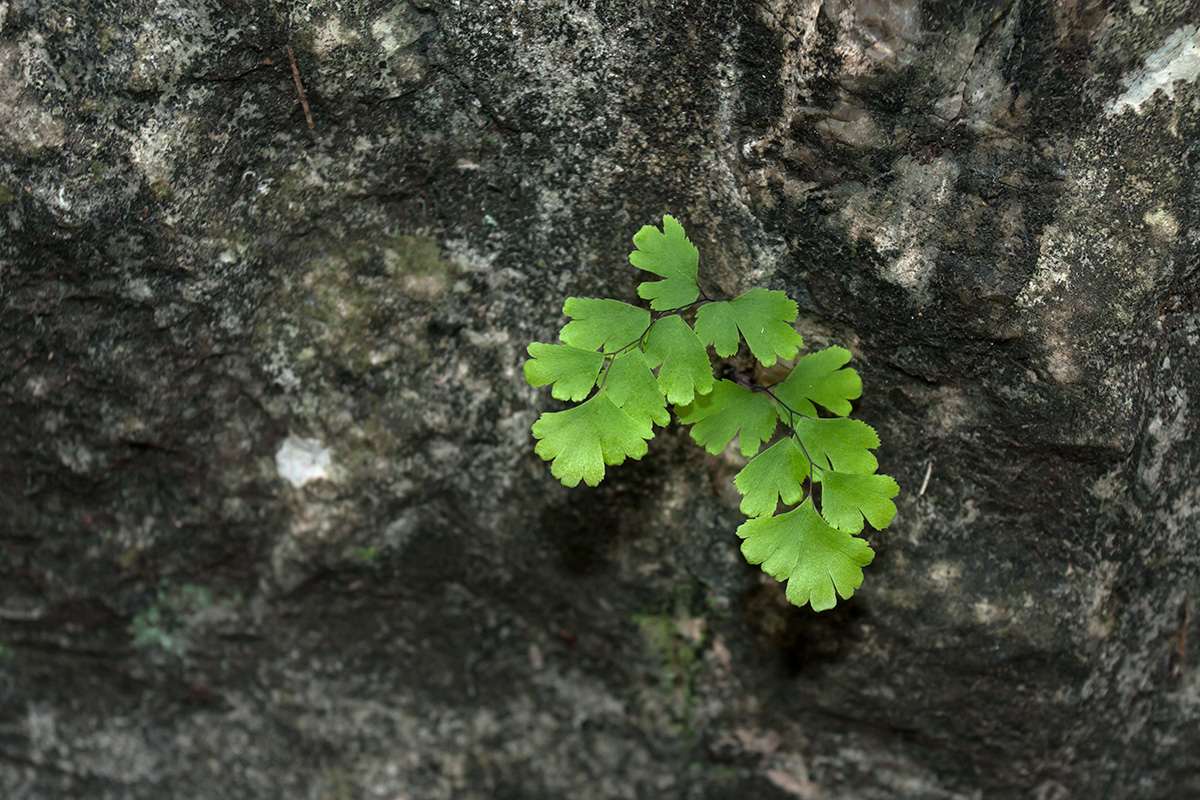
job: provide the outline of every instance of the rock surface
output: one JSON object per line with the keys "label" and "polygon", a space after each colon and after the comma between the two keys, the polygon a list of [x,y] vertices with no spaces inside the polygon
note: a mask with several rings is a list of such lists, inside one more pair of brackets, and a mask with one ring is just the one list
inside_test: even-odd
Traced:
{"label": "rock surface", "polygon": [[[1193,610],[1200,595],[1200,332],[1197,280],[1200,38],[1195,0],[843,0],[675,1],[1,0],[0,12],[0,787],[5,798],[332,798],[1176,798],[1200,795],[1200,675]],[[825,615],[797,609],[737,552],[730,458],[707,459],[676,427],[662,432],[643,461],[613,469],[600,489],[564,489],[533,454],[528,425],[552,402],[521,379],[525,344],[555,337],[565,295],[635,297],[629,237],[665,212],[678,215],[699,247],[708,288],[727,295],[763,284],[798,299],[807,342],[850,346],[867,387],[858,413],[882,432],[881,466],[903,486],[897,523],[870,539],[879,554],[856,598]]]}

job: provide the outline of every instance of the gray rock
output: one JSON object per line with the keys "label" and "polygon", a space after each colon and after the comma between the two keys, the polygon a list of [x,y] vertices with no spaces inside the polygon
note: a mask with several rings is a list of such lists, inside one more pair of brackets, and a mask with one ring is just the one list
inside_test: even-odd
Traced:
{"label": "gray rock", "polygon": [[[822,0],[600,2],[0,0],[0,747],[0,793],[7,798],[920,798],[1174,798],[1198,795],[1200,679],[1193,608],[1199,595],[1200,463],[1196,181],[1200,63],[1193,2]],[[675,426],[660,433],[645,460],[612,469],[600,488],[564,489],[533,453],[528,427],[553,401],[521,379],[525,345],[555,337],[566,295],[634,298],[639,277],[626,261],[632,233],[669,212],[679,217],[700,249],[706,289],[727,296],[758,285],[787,290],[800,304],[807,342],[849,346],[867,385],[858,413],[882,432],[881,467],[902,484],[898,521],[869,539],[879,555],[854,599],[823,615],[797,609],[737,552],[733,458],[708,458]]]}

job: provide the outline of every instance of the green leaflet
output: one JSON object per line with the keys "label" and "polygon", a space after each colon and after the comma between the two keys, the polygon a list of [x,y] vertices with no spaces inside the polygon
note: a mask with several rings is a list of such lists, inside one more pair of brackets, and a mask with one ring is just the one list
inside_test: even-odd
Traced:
{"label": "green leaflet", "polygon": [[785,293],[758,288],[749,291],[731,301],[706,304],[697,311],[695,331],[702,342],[712,345],[719,356],[728,357],[738,350],[739,331],[746,341],[753,355],[766,366],[774,365],[776,358],[790,359],[795,357],[803,340],[790,324],[796,319],[798,312],[797,304],[788,298]]}
{"label": "green leaflet", "polygon": [[698,260],[698,250],[686,237],[682,224],[667,214],[663,219],[662,231],[651,225],[644,226],[633,238],[636,250],[630,254],[630,261],[635,267],[663,277],[661,281],[645,282],[639,285],[638,293],[641,298],[651,300],[651,309],[658,310],[680,309],[692,303],[700,296],[697,282]]}
{"label": "green leaflet", "polygon": [[743,539],[741,550],[749,563],[762,565],[763,571],[780,581],[787,580],[786,598],[798,607],[810,603],[814,610],[819,611],[835,607],[837,594],[848,600],[863,581],[862,568],[873,561],[874,552],[863,540],[830,526],[817,514],[811,502],[807,501],[794,510],[777,516],[767,516],[750,519],[737,529],[737,535]]}
{"label": "green leaflet", "polygon": [[681,422],[692,425],[691,437],[711,454],[719,454],[737,435],[742,453],[746,458],[757,453],[762,443],[770,439],[777,422],[775,409],[766,394],[747,390],[729,380],[720,380],[710,394],[698,396],[690,405],[675,408]]}
{"label": "green leaflet", "polygon": [[761,453],[735,476],[735,486],[744,496],[739,509],[750,518],[773,514],[779,501],[789,505],[799,503],[803,496],[803,484],[809,473],[809,462],[793,437],[788,436]]}
{"label": "green leaflet", "polygon": [[635,350],[615,358],[604,380],[605,393],[609,395],[613,403],[639,421],[650,421],[661,426],[667,425],[671,419],[663,393],[641,350]]}
{"label": "green leaflet", "polygon": [[819,468],[812,478],[817,481],[821,481],[822,469],[853,473],[874,473],[878,466],[877,458],[868,451],[878,447],[880,443],[877,435],[873,428],[861,421],[847,418],[802,418],[796,421],[796,431],[809,455]]}
{"label": "green leaflet", "polygon": [[706,350],[687,323],[680,316],[668,316],[655,322],[647,337],[646,355],[647,363],[653,367],[661,365],[658,377],[658,383],[672,404],[687,404],[692,402],[696,394],[706,394],[712,391],[714,381],[710,362]]}
{"label": "green leaflet", "polygon": [[604,390],[582,404],[564,411],[543,413],[533,425],[532,432],[538,442],[534,451],[544,460],[552,460],[551,473],[569,487],[574,487],[582,480],[590,486],[597,486],[605,475],[605,465],[619,465],[627,458],[639,459],[647,453],[646,441],[654,436],[649,421],[640,421],[616,406]]}
{"label": "green leaflet", "polygon": [[853,410],[849,400],[861,397],[862,387],[861,379],[853,369],[841,369],[851,358],[850,351],[840,347],[832,347],[825,350],[806,355],[800,359],[788,377],[772,389],[776,396],[795,412],[815,417],[817,413],[814,403],[818,404],[839,416],[845,417]]}
{"label": "green leaflet", "polygon": [[845,531],[856,533],[862,530],[864,516],[876,530],[888,527],[898,511],[891,499],[899,493],[899,488],[894,479],[886,475],[855,474],[836,472],[825,472],[822,481],[822,514],[830,525]]}
{"label": "green leaflet", "polygon": [[553,383],[551,394],[555,399],[577,401],[585,399],[596,384],[596,380],[604,361],[604,356],[594,350],[586,350],[568,345],[557,345],[541,343],[533,343],[528,346],[528,353],[532,358],[524,364],[524,373],[528,384],[537,387]]}
{"label": "green leaflet", "polygon": [[608,355],[639,341],[650,324],[650,312],[615,300],[569,297],[564,304],[563,313],[573,319],[561,330],[560,339],[565,344],[587,350],[601,350]]}
{"label": "green leaflet", "polygon": [[[750,364],[725,365],[720,374],[737,375],[736,380],[715,380],[710,345],[718,356],[731,357],[745,340],[749,351],[764,367],[795,358],[802,339],[793,327],[798,307],[782,292],[755,288],[730,301],[697,301],[699,254],[676,219],[666,215],[661,229],[646,225],[635,236],[631,264],[659,278],[640,283],[638,293],[655,312],[610,299],[568,297],[562,309],[570,319],[560,332],[561,344],[530,343],[523,373],[531,386],[549,386],[552,397],[578,404],[563,411],[543,413],[532,426],[536,454],[551,463],[550,473],[568,487],[600,484],[608,467],[645,456],[656,426],[668,426],[672,406],[694,441],[716,456],[738,437],[741,454],[750,460],[733,478],[747,519],[737,530],[745,559],[786,584],[785,594],[790,603],[823,611],[857,590],[875,553],[858,535],[868,524],[880,530],[894,521],[899,487],[890,476],[876,474],[879,437],[869,425],[848,417],[863,388],[858,372],[846,366],[852,354],[837,346],[801,357],[784,380],[772,386],[752,385]],[[787,434],[764,449],[783,421]],[[694,327],[683,316],[697,305]],[[776,514],[781,504],[794,507]]]}

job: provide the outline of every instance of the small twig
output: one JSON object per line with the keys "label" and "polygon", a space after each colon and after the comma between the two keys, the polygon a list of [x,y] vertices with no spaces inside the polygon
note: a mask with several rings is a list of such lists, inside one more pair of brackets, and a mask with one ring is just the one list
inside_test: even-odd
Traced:
{"label": "small twig", "polygon": [[1188,630],[1191,622],[1190,599],[1190,593],[1185,591],[1185,595],[1182,608],[1183,612],[1183,617],[1179,631],[1175,639],[1170,656],[1171,663],[1169,676],[1172,680],[1176,680],[1181,676],[1185,662],[1187,650]]}
{"label": "small twig", "polygon": [[929,483],[932,471],[932,458],[928,463],[922,484],[919,491],[918,496],[923,496]]}
{"label": "small twig", "polygon": [[294,80],[307,124],[307,126],[311,131],[314,127],[314,124],[307,101],[305,91],[302,84],[292,48],[289,43],[286,47]]}

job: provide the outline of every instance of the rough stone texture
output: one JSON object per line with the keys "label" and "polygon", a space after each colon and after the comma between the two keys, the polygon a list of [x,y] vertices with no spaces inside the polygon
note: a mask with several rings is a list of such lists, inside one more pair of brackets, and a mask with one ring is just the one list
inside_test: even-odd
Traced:
{"label": "rough stone texture", "polygon": [[[1195,0],[678,0],[674,1],[0,0],[0,790],[5,798],[952,798],[1178,798],[1200,795],[1200,671],[1193,609],[1200,595],[1200,292],[1197,288],[1199,72]],[[708,459],[672,427],[641,462],[614,469],[600,489],[564,490],[533,454],[527,427],[552,401],[521,381],[524,345],[555,336],[566,294],[632,298],[638,278],[624,260],[633,231],[667,211],[688,225],[713,292],[782,287],[799,300],[807,340],[851,346],[867,387],[858,412],[883,434],[882,464],[904,487],[896,525],[870,537],[879,555],[854,600],[823,616],[796,609],[737,553],[731,458]],[[285,46],[291,45],[315,126],[307,128]],[[310,463],[286,481],[299,442]]]}

